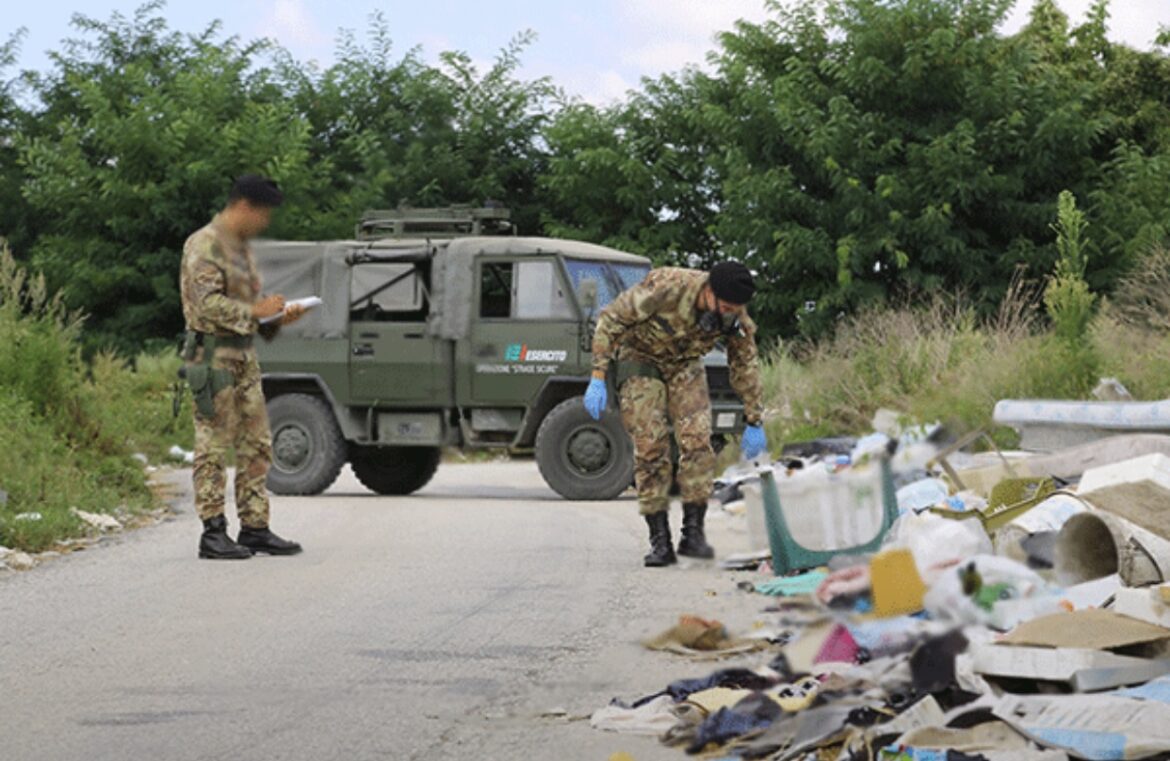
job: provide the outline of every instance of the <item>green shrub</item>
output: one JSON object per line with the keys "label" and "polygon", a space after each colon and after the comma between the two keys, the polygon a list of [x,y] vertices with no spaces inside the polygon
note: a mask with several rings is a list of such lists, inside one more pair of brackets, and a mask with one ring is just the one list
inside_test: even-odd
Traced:
{"label": "green shrub", "polygon": [[[1083,237],[1086,224],[1083,212],[1077,209],[1075,197],[1069,191],[1062,191],[1058,199],[1058,219],[1053,228],[1057,235],[1058,258],[1054,272],[1045,291],[1044,302],[1056,336],[1067,343],[1078,345],[1085,351],[1091,351],[1091,347],[1085,342],[1096,299],[1084,279],[1087,262],[1086,241]],[[1089,361],[1086,356],[1082,361]]]}
{"label": "green shrub", "polygon": [[137,373],[113,355],[99,355],[90,368],[82,361],[79,346],[81,317],[65,310],[59,295],[49,295],[42,278],[29,278],[6,248],[0,248],[0,349],[0,488],[8,495],[0,509],[0,545],[38,551],[86,530],[71,510],[128,515],[154,506],[142,466],[130,456],[133,451],[148,451],[159,457],[172,439],[181,444],[190,432],[170,422],[165,376],[173,377],[173,368],[164,356],[141,357]]}

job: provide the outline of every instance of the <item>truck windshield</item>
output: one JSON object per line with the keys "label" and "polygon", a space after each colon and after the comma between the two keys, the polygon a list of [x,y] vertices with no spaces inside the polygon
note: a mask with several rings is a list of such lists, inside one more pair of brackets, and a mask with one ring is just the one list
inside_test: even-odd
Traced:
{"label": "truck windshield", "polygon": [[641,282],[649,272],[649,266],[640,264],[623,264],[592,260],[566,259],[565,263],[572,282],[572,287],[576,291],[585,279],[594,279],[598,285],[598,293],[596,310],[600,310],[606,306],[623,291]]}

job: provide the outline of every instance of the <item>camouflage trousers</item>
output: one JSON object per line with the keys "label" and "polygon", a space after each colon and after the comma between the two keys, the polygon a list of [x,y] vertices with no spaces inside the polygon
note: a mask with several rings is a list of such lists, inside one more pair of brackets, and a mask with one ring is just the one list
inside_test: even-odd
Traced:
{"label": "camouflage trousers", "polygon": [[230,370],[235,380],[234,385],[220,391],[214,398],[215,417],[206,421],[195,414],[194,486],[196,510],[202,521],[224,514],[225,509],[226,457],[228,452],[234,448],[236,457],[235,493],[237,510],[241,525],[250,528],[267,528],[269,521],[269,503],[266,487],[266,479],[272,455],[269,427],[258,362],[250,354],[242,358],[215,356],[213,366]]}
{"label": "camouflage trousers", "polygon": [[623,422],[635,445],[635,478],[641,514],[653,514],[667,509],[672,482],[671,431],[678,446],[679,462],[676,479],[684,502],[706,502],[710,496],[716,459],[711,442],[711,410],[705,371],[698,361],[662,371],[662,379],[640,376],[628,378],[619,389]]}

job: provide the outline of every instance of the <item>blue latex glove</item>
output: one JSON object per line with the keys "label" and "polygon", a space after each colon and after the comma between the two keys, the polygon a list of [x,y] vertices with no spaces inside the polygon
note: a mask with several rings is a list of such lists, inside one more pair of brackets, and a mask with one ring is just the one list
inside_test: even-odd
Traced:
{"label": "blue latex glove", "polygon": [[754,459],[765,451],[767,447],[767,443],[765,433],[762,426],[747,426],[742,436],[741,449],[746,459]]}
{"label": "blue latex glove", "polygon": [[584,405],[586,410],[593,419],[599,420],[606,405],[607,401],[607,389],[605,380],[595,378],[590,381],[584,397]]}

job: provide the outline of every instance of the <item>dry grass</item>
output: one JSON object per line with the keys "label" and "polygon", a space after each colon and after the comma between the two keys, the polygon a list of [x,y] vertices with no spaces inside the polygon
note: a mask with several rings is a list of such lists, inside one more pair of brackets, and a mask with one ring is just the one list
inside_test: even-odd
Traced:
{"label": "dry grass", "polygon": [[[935,296],[925,304],[865,312],[841,323],[834,337],[813,347],[781,347],[766,362],[765,391],[773,413],[769,426],[772,438],[779,443],[830,434],[856,434],[868,431],[873,414],[882,407],[898,410],[915,420],[941,420],[957,432],[990,426],[994,404],[999,398],[1026,396],[1077,397],[1089,390],[1097,361],[1091,352],[1069,352],[1041,329],[1040,286],[1017,277],[994,318],[982,322],[961,296]],[[998,431],[999,440],[1011,444],[1011,432]]]}

